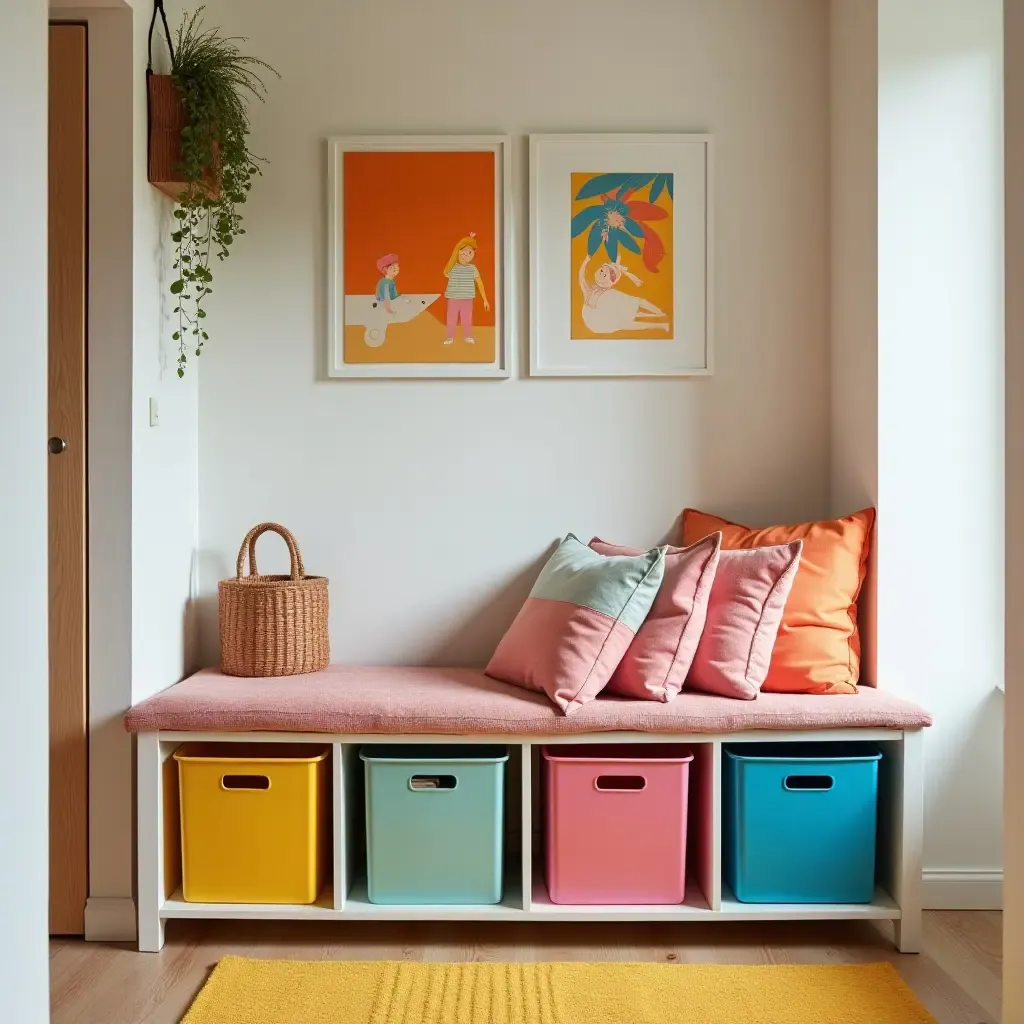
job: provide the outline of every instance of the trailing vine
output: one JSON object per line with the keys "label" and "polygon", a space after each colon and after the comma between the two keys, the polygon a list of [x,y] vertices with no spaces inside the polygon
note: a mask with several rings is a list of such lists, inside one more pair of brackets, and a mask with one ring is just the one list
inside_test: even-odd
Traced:
{"label": "trailing vine", "polygon": [[179,26],[173,51],[171,75],[183,101],[186,123],[182,131],[180,172],[187,185],[177,199],[173,234],[175,279],[170,286],[179,323],[171,338],[178,343],[177,376],[183,377],[190,347],[198,358],[209,336],[203,322],[213,279],[211,259],[226,260],[237,237],[244,234],[241,210],[263,161],[248,150],[247,140],[250,130],[248,102],[252,96],[263,102],[267,89],[257,70],[262,68],[278,75],[268,63],[240,52],[237,44],[246,41],[245,37],[223,37],[218,28],[203,28],[201,6]]}

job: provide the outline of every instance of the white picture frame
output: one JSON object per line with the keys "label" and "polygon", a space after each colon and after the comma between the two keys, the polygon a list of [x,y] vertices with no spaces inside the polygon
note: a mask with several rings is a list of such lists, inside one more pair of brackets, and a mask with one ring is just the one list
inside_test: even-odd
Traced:
{"label": "white picture frame", "polygon": [[[327,375],[333,379],[448,379],[453,378],[508,379],[514,370],[514,274],[511,141],[508,135],[476,135],[332,136],[327,139],[328,173],[328,257]],[[345,154],[354,152],[411,153],[448,152],[489,152],[494,156],[494,292],[493,296],[494,326],[493,358],[490,362],[426,361],[346,361],[346,326],[363,328],[369,337],[371,326],[346,322],[346,311],[355,317],[353,298],[365,305],[369,295],[345,295]],[[384,341],[375,340],[374,345],[384,348],[388,323],[384,325]],[[374,306],[362,314],[367,319],[377,314]],[[421,305],[429,305],[429,295],[422,293]],[[435,302],[446,301],[442,292]],[[468,229],[459,224],[460,234]],[[444,288],[443,278],[437,287]]]}
{"label": "white picture frame", "polygon": [[[530,136],[530,376],[571,376],[704,377],[713,374],[714,324],[713,138],[707,134],[534,134]],[[624,197],[628,206],[655,195],[662,223],[640,224],[623,211],[631,233],[624,229],[622,215],[611,230],[613,240],[622,239],[621,254],[613,257],[607,241],[598,240],[594,255],[590,233],[604,226],[601,238],[607,239],[608,213],[595,213],[590,207]],[[592,184],[627,178],[643,183],[634,193],[627,182],[603,195],[580,197]],[[670,300],[660,306],[644,298],[644,288],[656,288]],[[650,231],[668,236],[648,246]],[[591,215],[598,218],[580,233],[579,225]],[[600,280],[593,266],[603,256]],[[668,266],[668,276],[654,277]]]}

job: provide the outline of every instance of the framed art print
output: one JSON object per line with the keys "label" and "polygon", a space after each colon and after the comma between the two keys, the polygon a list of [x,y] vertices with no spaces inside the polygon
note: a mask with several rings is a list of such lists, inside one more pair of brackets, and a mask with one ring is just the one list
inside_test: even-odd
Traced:
{"label": "framed art print", "polygon": [[703,376],[712,373],[712,139],[706,135],[534,135],[530,137],[531,195],[530,373],[534,375],[599,376]]}
{"label": "framed art print", "polygon": [[510,144],[506,136],[359,137],[329,138],[329,259],[328,373],[333,378],[504,378],[511,373],[511,311],[509,275],[511,271]]}

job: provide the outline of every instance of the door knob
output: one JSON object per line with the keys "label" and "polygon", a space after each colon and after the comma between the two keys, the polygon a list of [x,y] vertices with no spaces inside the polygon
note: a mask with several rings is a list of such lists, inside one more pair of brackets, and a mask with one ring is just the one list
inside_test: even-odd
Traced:
{"label": "door knob", "polygon": [[50,454],[57,455],[62,453],[67,447],[67,443],[62,437],[54,436],[48,439],[48,449]]}

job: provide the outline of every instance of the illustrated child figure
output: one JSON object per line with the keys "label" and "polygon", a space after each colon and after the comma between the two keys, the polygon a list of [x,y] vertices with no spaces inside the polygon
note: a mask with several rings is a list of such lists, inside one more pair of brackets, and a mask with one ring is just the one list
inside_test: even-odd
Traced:
{"label": "illustrated child figure", "polygon": [[395,314],[391,304],[399,298],[399,293],[395,281],[400,271],[399,258],[395,253],[390,253],[379,258],[376,262],[377,269],[382,276],[376,287],[376,300],[383,304],[384,308],[389,315]]}
{"label": "illustrated child figure", "polygon": [[443,274],[449,280],[444,293],[447,300],[447,319],[445,345],[453,344],[457,324],[461,319],[465,341],[471,344],[475,342],[473,335],[473,304],[478,290],[486,312],[490,307],[481,275],[474,263],[477,247],[475,232],[459,240],[454,249]]}
{"label": "illustrated child figure", "polygon": [[619,290],[615,287],[625,275],[636,287],[641,285],[641,280],[619,263],[604,263],[594,272],[593,285],[586,280],[586,270],[590,260],[590,255],[584,257],[578,273],[578,282],[584,297],[582,317],[587,327],[596,334],[608,334],[625,330],[670,330],[670,322],[653,322],[650,318],[659,318],[668,316],[659,307],[642,298]]}

